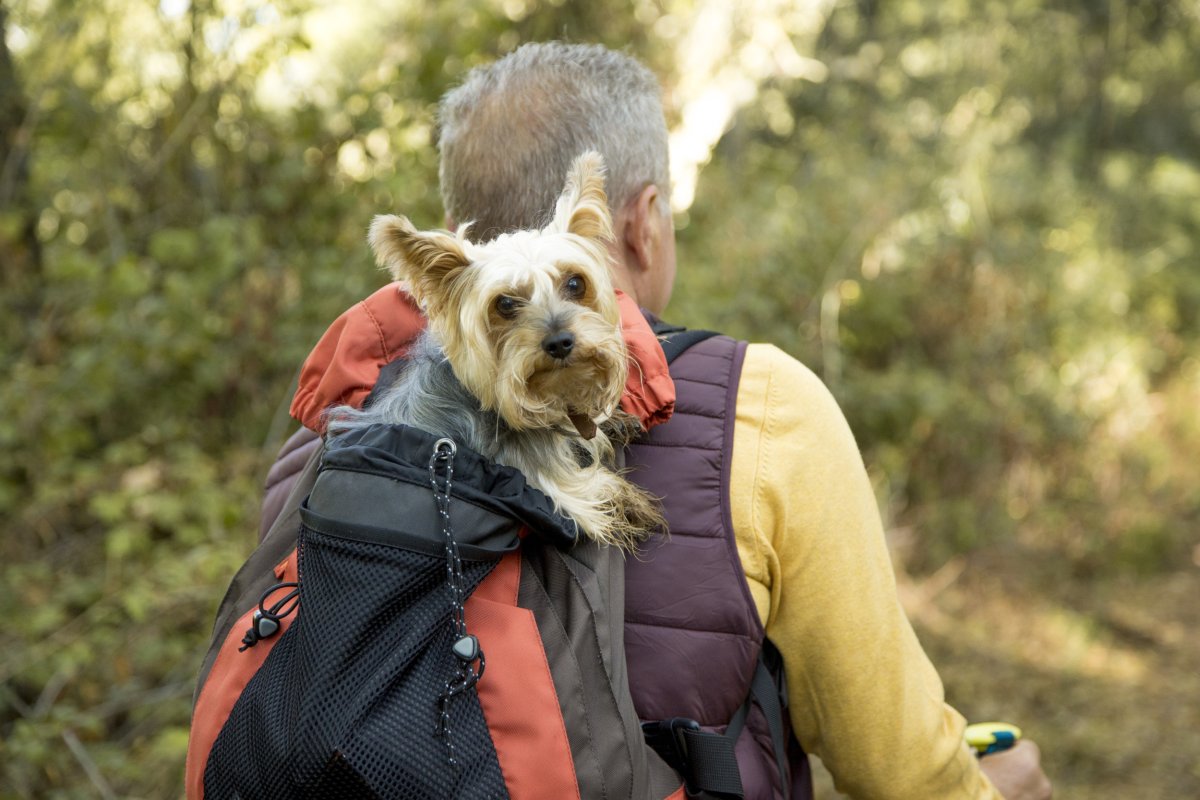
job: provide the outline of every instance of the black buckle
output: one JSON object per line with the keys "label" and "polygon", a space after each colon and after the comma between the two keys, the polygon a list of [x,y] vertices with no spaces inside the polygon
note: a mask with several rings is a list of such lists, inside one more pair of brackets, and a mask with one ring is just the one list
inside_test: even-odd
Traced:
{"label": "black buckle", "polygon": [[677,772],[683,777],[688,795],[693,795],[699,791],[694,784],[690,767],[688,748],[685,732],[701,732],[700,723],[692,719],[680,717],[675,717],[659,721],[643,722],[641,727],[647,743]]}

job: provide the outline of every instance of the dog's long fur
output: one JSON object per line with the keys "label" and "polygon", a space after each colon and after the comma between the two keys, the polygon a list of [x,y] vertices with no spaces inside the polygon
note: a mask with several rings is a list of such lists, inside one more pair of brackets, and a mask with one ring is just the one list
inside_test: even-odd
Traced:
{"label": "dog's long fur", "polygon": [[[641,426],[618,407],[627,372],[627,357],[607,262],[612,225],[603,189],[603,164],[598,154],[588,152],[575,161],[551,223],[540,231],[518,231],[481,246],[446,231],[419,232],[403,217],[376,217],[369,237],[380,263],[410,282],[411,291],[426,311],[430,325],[413,346],[398,380],[362,411],[341,406],[330,413],[330,433],[377,423],[407,424],[449,437],[521,472],[594,540],[628,549],[664,522],[656,502],[610,467],[616,452]],[[569,330],[576,342],[568,357],[550,357],[543,346],[549,334]],[[515,310],[501,312],[500,299],[513,302]]]}

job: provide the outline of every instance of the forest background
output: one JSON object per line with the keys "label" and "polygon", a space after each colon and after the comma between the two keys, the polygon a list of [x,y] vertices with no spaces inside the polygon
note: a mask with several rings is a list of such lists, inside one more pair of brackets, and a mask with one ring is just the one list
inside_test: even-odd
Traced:
{"label": "forest background", "polygon": [[1200,796],[1200,258],[1200,3],[1111,0],[733,0],[345,2],[294,0],[2,0],[0,13],[0,503],[0,798],[179,797],[194,677],[223,587],[254,544],[264,471],[288,432],[288,389],[306,352],[336,315],[381,284],[363,239],[372,214],[399,210],[426,227],[438,225],[434,104],[470,68],[534,39],[596,41],[637,54],[662,77],[671,128],[681,277],[668,317],[779,345],[819,372],[842,404],[863,450],[888,528],[904,602],[956,705],[970,718],[1015,720],[1039,743],[1062,798]]}

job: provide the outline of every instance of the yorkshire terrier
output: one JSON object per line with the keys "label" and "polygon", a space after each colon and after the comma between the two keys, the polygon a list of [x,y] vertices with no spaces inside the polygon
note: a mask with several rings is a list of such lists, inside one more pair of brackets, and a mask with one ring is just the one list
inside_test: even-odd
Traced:
{"label": "yorkshire terrier", "polygon": [[504,465],[518,469],[592,540],[628,549],[664,522],[656,501],[613,468],[616,450],[640,430],[638,421],[618,408],[629,365],[610,273],[608,244],[614,235],[604,187],[604,165],[599,153],[587,152],[575,159],[549,225],[542,229],[514,231],[482,245],[467,240],[467,225],[458,231],[418,231],[406,217],[376,216],[368,237],[379,264],[404,281],[428,318],[428,327],[411,348],[399,378],[364,410],[336,409],[331,416],[331,431],[375,423],[407,424],[451,438]]}

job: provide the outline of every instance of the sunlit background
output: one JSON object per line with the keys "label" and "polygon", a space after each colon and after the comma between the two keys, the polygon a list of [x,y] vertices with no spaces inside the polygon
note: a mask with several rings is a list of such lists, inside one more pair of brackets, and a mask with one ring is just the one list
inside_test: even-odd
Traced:
{"label": "sunlit background", "polygon": [[0,798],[168,798],[180,796],[192,686],[220,593],[255,541],[261,479],[288,431],[289,385],[308,350],[335,315],[383,283],[363,241],[372,214],[396,210],[429,227],[442,221],[436,181],[435,102],[471,68],[535,39],[597,41],[639,56],[662,78],[670,128],[681,276],[668,318],[778,344],[817,371],[841,401],[864,452],[895,554],[903,599],[955,705],[972,719],[1011,719],[1038,740],[1062,798],[1200,797],[1200,57],[1200,5],[1190,0],[941,0],[640,0],[636,2],[204,0],[0,0],[0,515]]}

